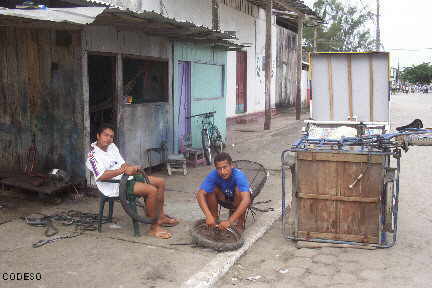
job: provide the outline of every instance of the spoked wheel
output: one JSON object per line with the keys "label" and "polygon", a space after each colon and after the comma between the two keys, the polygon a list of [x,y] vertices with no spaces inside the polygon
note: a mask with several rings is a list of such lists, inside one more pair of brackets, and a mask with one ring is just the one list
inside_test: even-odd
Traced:
{"label": "spoked wheel", "polygon": [[210,143],[210,139],[207,131],[203,129],[202,134],[202,145],[204,152],[204,156],[206,160],[207,164],[207,165],[211,165],[212,161],[211,147]]}
{"label": "spoked wheel", "polygon": [[[133,195],[129,195],[127,191],[127,183],[129,175],[123,174],[123,175],[120,181],[119,194],[119,198],[122,206],[126,213],[133,219],[139,222],[147,224],[152,224],[157,221],[158,217],[150,218],[146,216],[145,201],[143,197]],[[142,174],[147,184],[150,184],[149,180],[146,175]]]}
{"label": "spoked wheel", "polygon": [[219,153],[223,152],[224,147],[224,143],[223,143],[221,134],[220,134],[219,130],[215,129],[215,130],[212,136],[212,147],[215,153],[215,154],[219,154]]}
{"label": "spoked wheel", "polygon": [[232,227],[228,230],[220,230],[217,228],[208,228],[205,218],[195,222],[193,226],[191,231],[192,241],[198,246],[204,247],[211,248],[217,251],[226,251],[235,250],[241,247],[244,243],[244,239],[242,235],[239,231]]}

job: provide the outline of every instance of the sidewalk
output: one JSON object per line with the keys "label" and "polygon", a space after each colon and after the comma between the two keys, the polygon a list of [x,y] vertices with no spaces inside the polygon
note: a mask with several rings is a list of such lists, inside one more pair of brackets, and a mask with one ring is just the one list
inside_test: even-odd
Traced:
{"label": "sidewalk", "polygon": [[[203,178],[211,170],[210,166],[190,168],[187,176],[176,174],[169,176],[164,172],[154,174],[164,177],[167,182],[165,213],[175,216],[181,220],[181,224],[168,230],[173,233],[173,239],[161,240],[147,236],[148,225],[141,224],[141,237],[132,237],[132,221],[126,216],[119,202],[115,204],[114,218],[121,229],[111,229],[107,223],[102,227],[102,233],[89,231],[76,238],[60,240],[39,248],[31,248],[32,243],[46,238],[43,234],[44,228],[30,227],[19,219],[0,225],[1,242],[0,247],[0,273],[22,272],[41,273],[42,279],[37,281],[5,281],[0,279],[2,287],[135,287],[208,287],[215,283],[254,242],[265,233],[280,214],[280,153],[298,138],[304,122],[295,120],[295,113],[289,112],[280,114],[272,120],[272,129],[264,132],[262,121],[245,124],[238,124],[229,132],[226,151],[230,153],[234,159],[247,159],[262,163],[270,172],[270,178],[256,201],[272,200],[261,208],[273,207],[275,211],[257,214],[255,223],[249,217],[245,236],[246,242],[243,248],[236,251],[221,253],[188,245],[191,241],[189,230],[193,222],[203,216],[201,211],[195,200],[195,193]],[[71,210],[96,213],[98,208],[98,198],[86,198],[78,202],[66,201],[60,205],[35,207],[34,203],[28,204],[23,202],[23,206],[33,206],[27,211],[50,214]],[[67,227],[59,227],[59,235],[73,230]],[[10,208],[0,208],[1,213]],[[21,206],[16,209],[26,209]]]}

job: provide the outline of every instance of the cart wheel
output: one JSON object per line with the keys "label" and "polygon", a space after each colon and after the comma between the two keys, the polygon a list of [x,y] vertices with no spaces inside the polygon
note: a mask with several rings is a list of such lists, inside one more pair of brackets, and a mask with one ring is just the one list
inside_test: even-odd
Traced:
{"label": "cart wheel", "polygon": [[234,228],[230,229],[232,231],[226,230],[220,230],[216,228],[209,229],[204,218],[195,222],[191,230],[192,242],[198,246],[205,247],[213,249],[217,251],[229,251],[239,249],[244,243],[244,239],[241,233]]}

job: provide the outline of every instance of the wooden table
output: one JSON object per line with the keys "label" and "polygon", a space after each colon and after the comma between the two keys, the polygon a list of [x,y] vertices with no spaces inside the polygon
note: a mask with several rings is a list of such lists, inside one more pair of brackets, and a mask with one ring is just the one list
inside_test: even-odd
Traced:
{"label": "wooden table", "polygon": [[47,194],[51,194],[58,191],[68,188],[72,185],[71,184],[59,183],[53,183],[52,181],[48,181],[40,186],[36,186],[32,184],[32,177],[27,176],[23,175],[18,175],[20,176],[15,176],[2,179],[0,182],[2,185],[3,192],[6,185],[9,186],[40,193]]}

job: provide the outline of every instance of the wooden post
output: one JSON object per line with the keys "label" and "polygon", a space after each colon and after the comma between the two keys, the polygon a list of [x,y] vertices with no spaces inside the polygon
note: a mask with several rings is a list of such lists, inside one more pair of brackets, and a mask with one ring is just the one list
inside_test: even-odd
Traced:
{"label": "wooden post", "polygon": [[313,47],[313,52],[317,52],[317,33],[318,25],[314,26],[314,32]]}
{"label": "wooden post", "polygon": [[271,46],[272,39],[271,35],[272,31],[272,0],[267,0],[266,7],[266,31],[265,54],[265,115],[264,130],[270,130],[271,126],[271,81],[272,59],[272,44]]}
{"label": "wooden post", "polygon": [[302,14],[298,14],[298,30],[297,41],[298,46],[297,51],[298,55],[297,56],[298,60],[297,79],[297,91],[295,104],[296,108],[296,120],[300,120],[301,108],[301,89],[302,67],[302,41],[303,27],[303,23],[304,15]]}
{"label": "wooden post", "polygon": [[212,28],[213,30],[218,31],[220,30],[219,19],[219,5],[218,0],[212,0]]}

